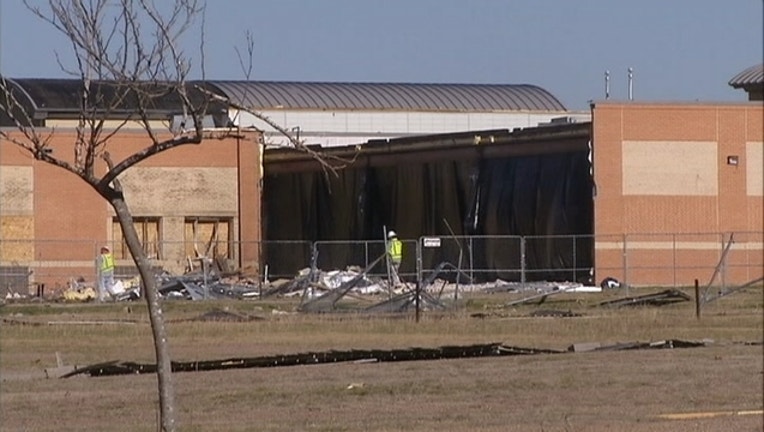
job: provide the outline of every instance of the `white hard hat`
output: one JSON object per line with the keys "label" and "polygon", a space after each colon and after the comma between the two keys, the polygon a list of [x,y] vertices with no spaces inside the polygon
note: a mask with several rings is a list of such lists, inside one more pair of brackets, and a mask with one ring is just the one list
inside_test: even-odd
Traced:
{"label": "white hard hat", "polygon": [[101,247],[101,250],[105,250],[110,251],[110,250],[109,246],[105,245]]}
{"label": "white hard hat", "polygon": [[397,234],[392,230],[391,229],[388,233],[388,238],[392,238],[397,236]]}

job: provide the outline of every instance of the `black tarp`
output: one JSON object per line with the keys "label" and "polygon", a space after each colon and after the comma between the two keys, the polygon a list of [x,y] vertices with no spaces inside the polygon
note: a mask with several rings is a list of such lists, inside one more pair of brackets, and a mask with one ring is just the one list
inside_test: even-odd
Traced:
{"label": "black tarp", "polygon": [[[382,240],[384,227],[394,228],[402,239],[417,239],[421,236],[481,236],[508,235],[527,236],[525,255],[529,280],[579,280],[587,276],[593,261],[592,235],[593,231],[592,183],[587,151],[565,153],[459,161],[409,162],[402,156],[399,165],[353,167],[340,170],[336,174],[320,171],[268,174],[266,169],[264,184],[265,239],[269,241],[288,240]],[[481,238],[472,244],[473,267],[484,269],[516,269],[521,253],[518,243]],[[311,257],[290,254],[286,256],[267,255],[265,259],[273,273],[288,274],[306,266]],[[344,268],[360,246],[333,247],[331,256],[320,256],[320,267],[325,269]],[[446,243],[441,249],[423,258],[425,268],[432,268],[447,257],[453,257],[456,246]],[[480,279],[518,280],[519,272],[501,272],[483,272]],[[415,255],[405,253],[402,271],[415,269]],[[590,236],[583,239],[540,237],[552,235]],[[573,268],[580,269],[578,274],[570,274]]]}

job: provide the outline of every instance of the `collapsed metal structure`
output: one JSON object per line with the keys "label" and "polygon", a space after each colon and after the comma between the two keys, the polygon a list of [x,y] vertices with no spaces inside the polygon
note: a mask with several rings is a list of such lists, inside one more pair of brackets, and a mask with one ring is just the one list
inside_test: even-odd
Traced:
{"label": "collapsed metal structure", "polygon": [[[172,372],[191,372],[234,369],[311,365],[344,362],[395,362],[466,358],[550,354],[561,354],[575,351],[571,348],[566,351],[510,346],[498,343],[458,346],[444,346],[436,348],[417,348],[382,350],[347,350],[299,353],[245,358],[234,358],[215,360],[180,362],[172,362]],[[78,375],[88,375],[93,377],[155,373],[157,365],[148,363],[125,362],[116,360],[90,365],[64,374],[60,378],[66,378]],[[591,351],[602,351],[648,349],[692,348],[705,346],[706,342],[685,341],[671,339],[651,342],[637,342],[598,346]]]}

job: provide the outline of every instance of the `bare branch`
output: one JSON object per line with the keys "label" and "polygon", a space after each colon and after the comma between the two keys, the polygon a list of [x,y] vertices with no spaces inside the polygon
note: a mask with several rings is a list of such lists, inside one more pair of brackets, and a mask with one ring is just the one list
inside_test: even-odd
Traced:
{"label": "bare branch", "polygon": [[253,66],[254,60],[254,39],[250,31],[246,31],[247,53],[247,64],[245,65],[243,56],[241,52],[238,47],[235,47],[235,51],[241,68],[244,73],[247,80],[251,80],[252,76]]}
{"label": "bare branch", "polygon": [[11,83],[4,78],[0,76],[0,96],[3,98],[0,101],[0,112],[4,113],[10,120],[23,137],[23,139],[15,136],[4,129],[0,127],[0,136],[15,144],[35,158],[63,168],[71,172],[78,174],[77,170],[67,162],[51,156],[51,149],[49,144],[54,131],[44,135],[39,132],[35,125],[32,117],[25,106],[19,101],[14,92]]}
{"label": "bare branch", "polygon": [[98,183],[98,188],[105,187],[115,180],[122,172],[144,160],[155,155],[176,147],[189,144],[199,144],[202,140],[201,134],[195,134],[176,137],[169,140],[156,143],[138,152],[134,153],[116,165],[105,174]]}

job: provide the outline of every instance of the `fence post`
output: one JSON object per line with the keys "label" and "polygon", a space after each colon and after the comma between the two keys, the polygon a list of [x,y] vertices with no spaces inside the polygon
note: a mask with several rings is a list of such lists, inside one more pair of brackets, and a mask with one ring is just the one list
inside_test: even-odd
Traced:
{"label": "fence post", "polygon": [[468,243],[469,251],[470,273],[470,280],[474,285],[474,266],[473,245],[473,238],[474,237],[470,236],[468,237],[469,241]]}
{"label": "fence post", "polygon": [[525,263],[526,265],[526,249],[525,236],[522,236],[519,238],[520,242],[520,281],[522,285],[526,283]]}
{"label": "fence post", "polygon": [[[417,241],[415,251],[416,249],[416,264],[417,280],[416,291],[417,289],[416,295],[419,296],[419,291],[422,281],[423,268],[422,259],[422,250],[423,236],[420,236]],[[417,305],[417,323],[418,321],[418,315],[419,311]],[[418,296],[417,299],[418,302]]]}
{"label": "fence post", "polygon": [[208,275],[209,267],[206,255],[201,258],[202,266],[203,276],[204,298],[206,300],[209,300]]}
{"label": "fence post", "polygon": [[673,268],[672,272],[673,276],[673,287],[676,288],[677,284],[677,252],[676,233],[672,233],[672,254]]}
{"label": "fence post", "polygon": [[577,235],[572,235],[573,241],[573,281],[577,282],[578,281],[577,274],[577,252],[576,254],[577,249],[576,245]]}
{"label": "fence post", "polygon": [[622,238],[623,240],[623,277],[623,283],[626,287],[626,294],[629,295],[628,270],[628,255],[627,238],[627,234],[623,234]]}
{"label": "fence post", "polygon": [[415,322],[419,324],[420,318],[420,310],[421,306],[420,303],[421,289],[421,285],[419,281],[417,281],[415,289]]}
{"label": "fence post", "polygon": [[318,252],[319,254],[318,247],[318,241],[312,242],[311,260],[310,267],[311,269],[309,278],[310,282],[316,282],[318,277],[317,272],[317,266]]}
{"label": "fence post", "polygon": [[726,290],[726,279],[727,261],[728,253],[725,254],[725,237],[729,239],[728,241],[731,245],[732,241],[733,235],[726,236],[726,233],[721,233],[721,244],[723,256],[722,255],[720,273],[721,279],[722,291]]}
{"label": "fence post", "polygon": [[701,314],[701,308],[699,290],[699,283],[698,279],[695,279],[694,283],[695,299],[695,311],[696,317],[699,321]]}

